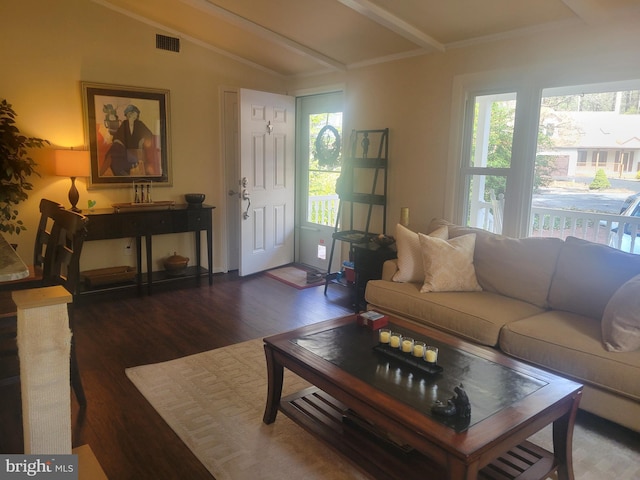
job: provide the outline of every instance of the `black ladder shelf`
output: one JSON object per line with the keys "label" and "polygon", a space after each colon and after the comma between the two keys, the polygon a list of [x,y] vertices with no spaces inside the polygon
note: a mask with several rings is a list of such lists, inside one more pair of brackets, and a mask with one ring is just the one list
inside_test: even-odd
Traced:
{"label": "black ladder shelf", "polygon": [[[326,294],[329,283],[340,283],[340,272],[332,272],[331,267],[337,242],[349,242],[349,259],[353,261],[353,245],[370,242],[371,238],[385,232],[386,224],[388,144],[389,128],[373,130],[352,130],[350,151],[344,162],[336,188],[340,200],[335,228],[333,232],[324,292]],[[342,228],[344,209],[348,207],[348,228]],[[374,223],[382,232],[371,233],[373,213],[378,221]]]}

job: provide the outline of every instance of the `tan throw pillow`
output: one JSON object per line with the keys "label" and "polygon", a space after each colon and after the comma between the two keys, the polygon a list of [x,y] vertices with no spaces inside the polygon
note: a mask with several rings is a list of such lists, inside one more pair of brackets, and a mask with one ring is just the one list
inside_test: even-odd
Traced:
{"label": "tan throw pillow", "polygon": [[605,308],[602,320],[602,336],[606,349],[613,352],[628,352],[640,349],[640,275],[637,275],[620,287],[611,298]]}
{"label": "tan throw pillow", "polygon": [[476,235],[472,234],[460,236],[448,241],[418,233],[422,252],[424,274],[424,283],[421,289],[421,293],[432,292],[455,291],[478,291],[482,290],[477,281],[473,261]]}
{"label": "tan throw pillow", "polygon": [[[424,282],[424,275],[422,253],[418,234],[399,224],[396,227],[395,235],[397,252],[397,262],[398,270],[391,279],[395,282]],[[428,235],[445,240],[448,238],[448,230],[446,226],[442,226]]]}

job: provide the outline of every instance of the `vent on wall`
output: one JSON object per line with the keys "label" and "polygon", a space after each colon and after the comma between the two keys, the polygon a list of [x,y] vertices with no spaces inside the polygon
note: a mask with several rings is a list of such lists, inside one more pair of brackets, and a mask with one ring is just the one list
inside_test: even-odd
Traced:
{"label": "vent on wall", "polygon": [[165,50],[169,51],[178,52],[180,51],[180,39],[159,34],[156,34],[156,48]]}

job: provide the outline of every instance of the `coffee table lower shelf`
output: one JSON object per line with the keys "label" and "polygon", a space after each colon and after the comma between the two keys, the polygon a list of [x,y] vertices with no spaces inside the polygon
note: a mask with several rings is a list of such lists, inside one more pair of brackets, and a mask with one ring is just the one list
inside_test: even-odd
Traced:
{"label": "coffee table lower shelf", "polygon": [[[374,478],[385,479],[399,478],[405,480],[431,478],[446,478],[446,473],[443,468],[433,463],[430,458],[406,445],[400,445],[351,411],[347,406],[316,387],[311,387],[281,399],[280,410],[298,424],[320,438],[341,453]],[[557,465],[553,454],[529,442],[525,442],[500,456],[480,471],[477,479],[486,480],[542,480],[557,469]]]}

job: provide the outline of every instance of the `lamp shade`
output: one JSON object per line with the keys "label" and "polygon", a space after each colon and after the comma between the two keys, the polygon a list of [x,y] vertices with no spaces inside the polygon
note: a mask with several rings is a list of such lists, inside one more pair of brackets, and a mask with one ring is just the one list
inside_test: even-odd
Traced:
{"label": "lamp shade", "polygon": [[90,162],[89,151],[83,150],[55,150],[55,172],[57,176],[76,177],[86,177],[90,176]]}

